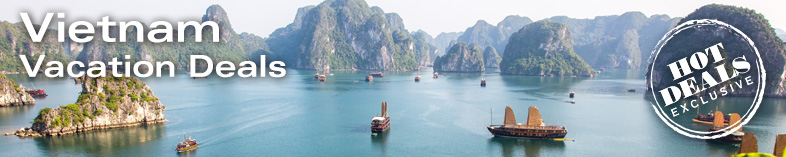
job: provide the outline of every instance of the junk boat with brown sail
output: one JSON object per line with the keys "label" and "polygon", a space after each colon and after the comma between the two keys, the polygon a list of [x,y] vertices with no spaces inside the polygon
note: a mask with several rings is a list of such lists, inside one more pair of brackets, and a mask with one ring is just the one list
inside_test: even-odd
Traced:
{"label": "junk boat with brown sail", "polygon": [[[742,126],[737,130],[733,130],[732,134],[714,139],[707,139],[707,141],[724,143],[735,144],[741,144],[744,134],[742,131]],[[709,129],[709,132],[715,132],[707,135],[709,136],[713,136],[721,134],[731,130],[726,130],[725,129],[726,124],[723,123],[724,119],[723,118],[723,113],[720,111],[716,111],[714,115],[713,127]],[[736,113],[732,113],[730,116],[730,124],[737,124],[734,126],[728,128],[731,129],[741,124],[738,123],[740,121],[741,117]]]}
{"label": "junk boat with brown sail", "polygon": [[387,102],[382,102],[381,109],[381,116],[379,115],[373,117],[371,123],[371,127],[372,135],[377,135],[375,134],[381,133],[389,129],[390,125],[390,118],[388,117],[387,110]]}
{"label": "junk boat with brown sail", "polygon": [[178,144],[175,150],[178,152],[185,152],[189,151],[194,150],[198,147],[198,143],[189,136],[189,138],[187,139],[185,139],[185,134],[184,137],[185,141],[178,143]]}
{"label": "junk boat with brown sail", "polygon": [[567,132],[568,132],[565,126],[547,126],[540,117],[540,113],[538,109],[534,106],[530,106],[527,120],[525,125],[517,124],[513,110],[507,105],[505,113],[504,125],[491,125],[487,128],[492,134],[496,136],[507,137],[530,138],[549,139],[560,139],[566,136]]}
{"label": "junk boat with brown sail", "polygon": [[[713,111],[711,111],[707,114],[700,114],[700,104],[698,108],[697,106],[697,117],[693,118],[692,121],[695,122],[704,124],[708,124],[712,125],[714,120],[715,116],[713,113]],[[724,125],[729,125],[730,115],[723,115],[723,121]],[[719,111],[716,106],[715,112],[716,111]]]}
{"label": "junk boat with brown sail", "polygon": [[384,74],[380,72],[375,72],[377,73],[372,73],[369,75],[375,77],[380,78],[384,76]]}

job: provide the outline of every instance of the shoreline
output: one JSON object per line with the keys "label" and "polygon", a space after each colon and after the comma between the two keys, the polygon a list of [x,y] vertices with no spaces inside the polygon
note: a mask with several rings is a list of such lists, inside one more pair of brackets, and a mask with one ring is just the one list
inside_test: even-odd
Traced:
{"label": "shoreline", "polygon": [[168,120],[164,118],[160,119],[156,119],[151,121],[145,121],[126,123],[121,123],[105,125],[92,126],[77,125],[63,128],[55,129],[51,129],[40,131],[36,131],[30,128],[25,128],[17,130],[12,133],[6,133],[3,135],[7,136],[11,135],[15,135],[19,137],[29,137],[62,136],[77,133],[84,132],[88,132],[96,130],[108,130],[116,128],[133,127],[141,125],[161,123],[168,122]]}

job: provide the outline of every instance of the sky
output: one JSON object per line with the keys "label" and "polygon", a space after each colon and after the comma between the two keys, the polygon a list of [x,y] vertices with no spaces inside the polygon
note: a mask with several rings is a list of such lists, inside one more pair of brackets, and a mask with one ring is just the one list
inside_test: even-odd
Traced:
{"label": "sky", "polygon": [[[422,30],[434,36],[442,32],[454,32],[463,31],[480,20],[484,20],[492,24],[496,24],[508,15],[526,16],[534,20],[539,20],[555,16],[566,16],[574,18],[592,18],[596,16],[617,15],[630,11],[639,11],[648,16],[656,14],[664,14],[674,17],[683,17],[704,5],[713,3],[733,5],[753,9],[765,16],[775,28],[786,29],[786,12],[783,8],[786,4],[786,0],[656,0],[642,1],[620,0],[570,0],[541,0],[537,1],[521,0],[366,0],[370,6],[379,6],[386,12],[397,12],[403,19],[407,29],[411,31]],[[100,0],[71,1],[57,0],[40,0],[38,1],[7,1],[0,5],[0,20],[14,22],[22,21],[18,13],[26,12],[30,14],[33,21],[41,21],[47,12],[66,12],[66,25],[75,20],[84,20],[95,24],[102,16],[109,16],[112,21],[128,21],[135,20],[147,23],[163,20],[175,23],[181,21],[200,20],[207,7],[213,4],[220,4],[226,11],[235,32],[247,32],[266,37],[276,29],[283,27],[292,22],[298,8],[309,5],[317,5],[323,0],[292,0],[226,1],[204,0],[180,1],[145,0],[126,1],[122,3]]]}

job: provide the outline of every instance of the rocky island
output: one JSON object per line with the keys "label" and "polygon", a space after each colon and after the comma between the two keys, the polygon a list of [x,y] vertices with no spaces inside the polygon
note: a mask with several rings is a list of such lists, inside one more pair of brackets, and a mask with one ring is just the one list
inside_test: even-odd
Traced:
{"label": "rocky island", "polygon": [[460,42],[452,46],[445,55],[437,57],[434,63],[434,71],[441,72],[480,72],[485,70],[483,54],[481,48],[475,44],[468,45],[464,42]]}
{"label": "rocky island", "polygon": [[491,46],[487,46],[489,47],[486,47],[483,54],[485,67],[494,68],[498,68],[500,63],[502,59],[499,55],[495,48]]}
{"label": "rocky island", "polygon": [[35,103],[33,97],[24,91],[24,87],[17,84],[12,80],[7,78],[5,75],[0,75],[0,107],[30,105]]}
{"label": "rocky island", "polygon": [[[747,35],[755,44],[761,56],[766,74],[764,97],[786,97],[786,81],[783,76],[786,71],[786,48],[781,39],[777,37],[775,31],[764,16],[754,10],[740,7],[716,4],[712,4],[701,7],[681,20],[680,24],[690,20],[709,19],[715,19],[726,23],[735,27]],[[679,41],[692,41],[690,42],[671,42],[663,47],[662,52],[687,52],[685,53],[670,53],[667,55],[659,55],[657,60],[672,60],[690,55],[692,50],[700,50],[705,46],[722,42],[725,46],[725,50],[724,55],[731,54],[738,55],[748,51],[736,38],[724,37],[732,34],[719,30],[708,30],[706,31],[699,31],[693,34],[694,37],[687,37]],[[672,81],[672,75],[664,71],[652,71],[648,68],[646,79],[652,82],[653,87],[656,89],[664,88],[671,79]],[[754,87],[753,89],[748,89],[731,91],[727,94],[735,96],[754,96],[756,92]],[[665,63],[654,63],[650,62],[649,66],[665,66]]]}
{"label": "rocky island", "polygon": [[150,88],[137,78],[129,77],[107,77],[103,78],[82,78],[82,91],[78,98],[76,103],[66,105],[55,108],[45,108],[39,111],[39,115],[35,118],[31,127],[16,131],[14,134],[18,136],[56,136],[93,130],[109,129],[113,128],[133,126],[144,124],[166,122],[164,115],[165,106],[154,95]]}
{"label": "rocky island", "polygon": [[594,76],[595,72],[587,63],[573,51],[572,41],[569,30],[564,24],[560,23],[545,21],[539,21],[534,23],[527,25],[511,36],[505,50],[504,56],[500,65],[500,69],[503,74],[518,75],[551,76]]}

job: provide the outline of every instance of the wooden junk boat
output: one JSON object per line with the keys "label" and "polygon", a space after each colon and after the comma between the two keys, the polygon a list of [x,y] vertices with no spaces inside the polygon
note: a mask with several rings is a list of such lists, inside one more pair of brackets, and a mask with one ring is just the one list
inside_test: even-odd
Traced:
{"label": "wooden junk boat", "polygon": [[178,152],[185,152],[189,151],[194,150],[198,147],[198,143],[195,141],[197,140],[191,139],[190,135],[188,139],[185,139],[185,134],[184,137],[185,141],[178,143],[178,144],[175,150]]}
{"label": "wooden junk boat", "polygon": [[389,129],[390,125],[390,118],[388,117],[387,110],[387,102],[382,102],[381,111],[382,116],[378,115],[372,118],[371,125],[372,136],[373,135],[377,135],[375,134],[381,133]]}
{"label": "wooden junk boat", "polygon": [[384,74],[380,72],[375,72],[377,73],[371,73],[370,76],[376,77],[380,77],[380,78],[384,76]]}
{"label": "wooden junk boat", "polygon": [[[713,124],[714,119],[715,117],[712,112],[711,110],[710,113],[706,114],[701,114],[699,113],[700,111],[698,107],[697,109],[697,117],[693,118],[692,121],[695,122],[705,124]],[[729,125],[730,115],[723,115],[723,121],[724,125]],[[716,111],[719,111],[717,109],[716,107]]]}
{"label": "wooden junk boat", "polygon": [[517,124],[514,113],[511,107],[507,106],[505,112],[504,125],[491,125],[486,128],[495,136],[506,137],[528,138],[549,139],[560,139],[566,136],[567,132],[568,132],[565,126],[547,126],[542,120],[540,116],[539,110],[534,106],[530,106],[527,120],[525,124]]}
{"label": "wooden junk boat", "polygon": [[[724,143],[735,144],[739,144],[743,141],[744,132],[742,132],[741,126],[738,130],[734,130],[732,134],[714,139],[707,139],[707,141]],[[711,132],[716,132],[708,134],[708,136],[712,136],[722,134],[727,131],[723,129],[725,128],[726,124],[723,123],[723,113],[720,111],[716,111],[715,116],[713,122],[713,127],[708,130]],[[737,113],[732,113],[730,116],[731,124],[739,122],[741,118]],[[736,124],[735,126],[729,127],[731,129],[741,124]]]}
{"label": "wooden junk boat", "polygon": [[25,89],[25,92],[29,94],[33,97],[44,97],[49,95],[43,90],[45,89],[35,89],[35,86],[31,84],[34,87],[31,89]]}
{"label": "wooden junk boat", "polygon": [[773,156],[780,157],[784,156],[784,147],[786,147],[786,134],[781,134],[777,135],[775,141],[774,150],[772,154],[762,153],[758,152],[758,145],[756,136],[752,133],[744,133],[743,139],[740,145],[736,155],[732,155],[732,157],[744,157],[759,156],[764,157]]}

